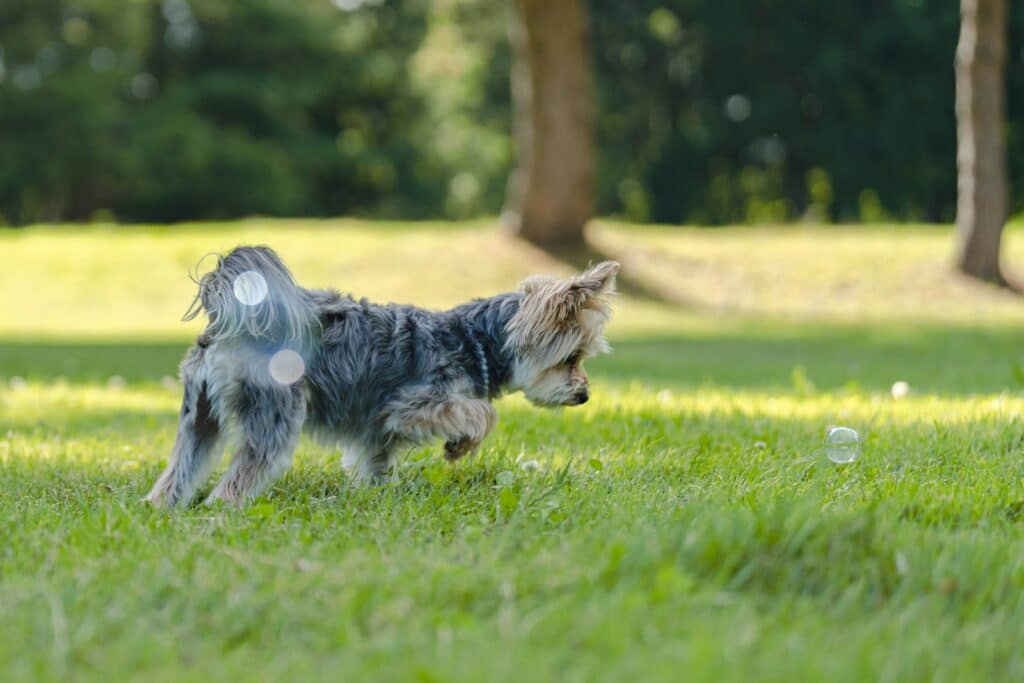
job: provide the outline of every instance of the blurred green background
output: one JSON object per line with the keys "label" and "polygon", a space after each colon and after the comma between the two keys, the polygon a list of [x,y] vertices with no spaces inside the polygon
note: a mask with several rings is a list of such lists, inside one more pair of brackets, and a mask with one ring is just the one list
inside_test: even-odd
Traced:
{"label": "blurred green background", "polygon": [[[114,218],[126,222],[159,222],[254,215],[466,218],[500,213],[514,153],[509,82],[508,3],[495,0],[49,0],[2,0],[0,12],[0,222],[10,224]],[[772,222],[808,217],[820,221],[953,220],[956,200],[953,54],[960,20],[957,0],[879,0],[871,2],[663,0],[594,0],[588,4],[595,97],[596,213],[632,221],[717,223]],[[1012,211],[1024,205],[1024,49],[1024,7],[1009,3],[1008,136]]]}

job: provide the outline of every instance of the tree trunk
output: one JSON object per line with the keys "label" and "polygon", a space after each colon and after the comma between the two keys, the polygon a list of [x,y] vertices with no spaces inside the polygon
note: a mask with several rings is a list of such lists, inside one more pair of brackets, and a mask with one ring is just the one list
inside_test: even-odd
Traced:
{"label": "tree trunk", "polygon": [[518,149],[518,167],[510,177],[503,223],[529,241],[547,247],[582,245],[583,229],[593,210],[593,164],[591,132],[592,97],[590,75],[590,61],[585,0],[514,0],[509,34],[514,60],[511,74],[515,133]]}
{"label": "tree trunk", "polygon": [[964,273],[989,282],[1004,283],[999,257],[1001,235],[1007,216],[1007,173],[1004,137],[1006,36],[1006,0],[961,0],[961,30],[956,55],[956,95],[958,187],[957,220],[958,243],[957,266]]}

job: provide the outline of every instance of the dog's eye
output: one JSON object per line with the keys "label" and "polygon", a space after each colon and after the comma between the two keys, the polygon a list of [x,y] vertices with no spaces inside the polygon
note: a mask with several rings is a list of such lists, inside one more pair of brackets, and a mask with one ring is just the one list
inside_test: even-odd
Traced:
{"label": "dog's eye", "polygon": [[564,360],[564,364],[567,366],[575,366],[579,361],[581,357],[581,353],[577,351]]}

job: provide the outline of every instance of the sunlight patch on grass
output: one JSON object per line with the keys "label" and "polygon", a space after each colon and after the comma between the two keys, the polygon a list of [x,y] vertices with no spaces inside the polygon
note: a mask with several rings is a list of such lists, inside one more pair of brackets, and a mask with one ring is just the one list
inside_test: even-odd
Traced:
{"label": "sunlight patch on grass", "polygon": [[[253,220],[239,222],[135,227],[44,226],[0,232],[0,247],[14,267],[0,271],[0,298],[8,302],[8,312],[0,321],[0,337],[186,338],[199,331],[199,322],[179,322],[196,289],[188,273],[212,267],[211,252],[225,252],[239,244],[268,244],[279,252],[305,287],[332,287],[380,302],[397,301],[444,308],[472,298],[514,289],[522,278],[535,273],[566,275],[573,269],[536,248],[501,233],[494,222],[392,224],[350,220]],[[716,329],[734,319],[779,316],[805,320],[956,321],[961,323],[1022,324],[1024,315],[1017,299],[1005,292],[957,277],[949,266],[952,232],[944,226],[850,226],[700,229],[689,227],[642,227],[599,221],[590,229],[594,243],[624,263],[623,277],[634,282],[655,283],[682,307],[623,296],[611,328],[616,336],[670,329]],[[1007,231],[1006,261],[1024,263],[1024,231]]]}
{"label": "sunlight patch on grass", "polygon": [[[585,407],[554,410],[536,408],[516,394],[498,401],[499,426],[483,450],[519,460],[528,458],[527,444],[536,441],[542,455],[549,442],[556,452],[574,444],[584,459],[600,452],[610,459],[644,457],[657,459],[659,450],[681,451],[700,443],[701,431],[709,425],[743,424],[742,433],[753,435],[745,442],[734,441],[726,430],[714,442],[745,449],[777,447],[786,453],[792,444],[815,444],[815,450],[824,446],[825,433],[833,425],[849,426],[861,433],[869,448],[876,435],[891,431],[930,437],[969,428],[988,439],[1015,429],[1024,410],[1024,398],[1005,394],[968,397],[915,396],[896,400],[886,395],[849,392],[811,394],[701,388],[690,391],[654,390],[639,384],[630,385],[605,385]],[[174,436],[180,393],[160,387],[111,390],[100,386],[32,384],[0,395],[8,440],[17,439],[24,445],[37,440],[30,448],[15,448],[8,443],[6,454],[52,457],[57,451],[89,463],[88,448],[61,447],[74,443],[82,433],[89,439],[121,434],[122,445],[148,462],[163,462]],[[314,460],[335,459],[337,449],[306,442],[302,450],[313,454]],[[440,448],[435,444],[420,450],[413,462]],[[126,459],[117,447],[107,459]]]}
{"label": "sunlight patch on grass", "polygon": [[[670,283],[682,300],[690,301],[695,309],[710,314],[724,313],[817,320],[936,321],[995,324],[1024,322],[1024,310],[1015,294],[960,276],[952,267],[954,240],[952,226],[920,225],[867,225],[704,228],[670,226],[634,226],[602,221],[591,230],[595,242],[619,257],[625,269],[653,282]],[[1008,265],[1024,264],[1024,230],[1006,230],[1002,255]]]}
{"label": "sunlight patch on grass", "polygon": [[398,224],[391,226],[359,221],[249,221],[232,223],[140,228],[42,227],[0,232],[0,246],[9,260],[20,267],[0,271],[0,296],[14,307],[0,322],[0,335],[80,336],[186,337],[198,332],[201,323],[184,324],[179,321],[196,291],[188,274],[213,268],[212,252],[225,253],[238,244],[266,244],[278,251],[303,286],[332,287],[381,302],[394,301],[414,302],[427,307],[447,307],[474,297],[514,289],[521,278],[538,271],[566,274],[571,271],[533,248],[500,234],[494,226],[476,223]]}
{"label": "sunlight patch on grass", "polygon": [[65,383],[29,383],[21,388],[0,392],[0,409],[17,421],[10,424],[47,422],[57,426],[80,413],[155,413],[165,412],[176,413],[180,400],[180,395],[167,390],[132,388],[114,389],[93,385],[73,385]]}

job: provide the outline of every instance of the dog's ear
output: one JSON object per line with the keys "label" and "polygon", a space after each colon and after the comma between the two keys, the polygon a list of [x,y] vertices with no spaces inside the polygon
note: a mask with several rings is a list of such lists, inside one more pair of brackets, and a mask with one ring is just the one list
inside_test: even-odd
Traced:
{"label": "dog's ear", "polygon": [[612,294],[615,290],[616,275],[620,269],[620,263],[611,260],[598,263],[571,280],[572,287],[593,295]]}
{"label": "dog's ear", "polygon": [[595,265],[579,275],[566,279],[537,276],[526,279],[521,284],[523,298],[518,311],[508,325],[509,343],[517,348],[538,347],[558,348],[567,339],[594,345],[598,351],[607,349],[607,345],[601,336],[601,332],[611,313],[609,298],[614,291],[616,274],[621,266],[613,260]]}
{"label": "dog's ear", "polygon": [[541,289],[550,286],[556,282],[556,279],[549,276],[539,275],[534,275],[523,280],[520,284],[520,290],[527,295],[535,293]]}
{"label": "dog's ear", "polygon": [[524,292],[545,299],[549,317],[558,324],[574,323],[591,317],[590,313],[597,313],[600,319],[608,318],[609,310],[608,297],[614,292],[616,275],[620,267],[618,263],[613,261],[605,261],[594,266],[582,273],[567,280],[561,280],[546,278],[532,278],[524,283]]}
{"label": "dog's ear", "polygon": [[[570,315],[578,321],[582,328],[590,330],[591,335],[599,337],[600,331],[611,314],[610,297],[615,293],[616,277],[621,265],[614,261],[605,261],[591,267],[570,281],[570,291],[576,294],[569,299],[574,300],[575,305]],[[603,348],[607,351],[607,343],[602,340]]]}

